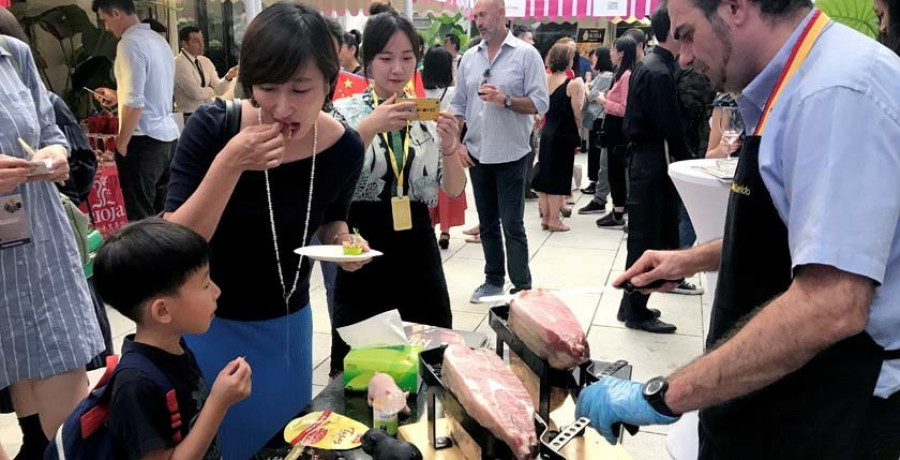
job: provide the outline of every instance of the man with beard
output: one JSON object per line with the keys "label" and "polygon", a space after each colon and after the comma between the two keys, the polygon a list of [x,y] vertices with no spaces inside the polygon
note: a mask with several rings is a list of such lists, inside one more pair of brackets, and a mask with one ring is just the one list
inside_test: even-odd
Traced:
{"label": "man with beard", "polygon": [[456,89],[451,107],[461,123],[466,122],[465,148],[460,150],[464,166],[471,167],[470,173],[480,224],[480,235],[485,258],[485,281],[471,296],[471,303],[479,303],[481,297],[500,294],[504,290],[506,271],[504,265],[504,239],[510,279],[515,293],[531,287],[527,242],[523,219],[526,167],[534,114],[544,114],[549,106],[547,79],[539,52],[532,46],[515,37],[505,26],[505,9],[503,0],[478,0],[473,9],[474,19],[483,41],[465,53],[458,69]]}
{"label": "man with beard", "polygon": [[[681,62],[705,73],[717,89],[741,94],[738,101],[747,130],[732,188],[724,239],[685,251],[649,251],[613,283],[647,286],[654,282],[681,278],[702,270],[719,269],[719,281],[705,355],[667,377],[653,378],[645,385],[606,377],[581,393],[577,411],[612,440],[610,426],[617,421],[640,425],[670,423],[680,414],[700,408],[700,458],[755,459],[835,458],[896,459],[900,456],[900,186],[900,98],[895,85],[900,79],[900,58],[882,45],[828,18],[808,0],[668,0],[675,36],[681,43]],[[675,283],[667,282],[655,290],[671,289]]]}

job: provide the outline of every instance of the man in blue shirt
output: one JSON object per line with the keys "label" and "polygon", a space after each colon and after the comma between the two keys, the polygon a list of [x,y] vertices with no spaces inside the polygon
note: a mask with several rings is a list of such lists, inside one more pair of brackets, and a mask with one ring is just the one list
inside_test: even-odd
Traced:
{"label": "man in blue shirt", "polygon": [[[900,78],[900,59],[890,50],[827,17],[805,0],[668,0],[676,39],[681,41],[681,63],[703,71],[717,89],[741,93],[738,101],[747,130],[732,188],[724,239],[685,251],[649,251],[613,283],[646,286],[658,280],[674,280],[699,271],[721,270],[707,343],[708,353],[668,377],[653,378],[646,385],[608,378],[582,392],[577,411],[612,440],[611,424],[620,421],[639,425],[672,423],[680,413],[700,409],[700,458],[898,458],[900,454],[900,211],[900,96],[895,87]],[[657,291],[675,286],[669,281]]]}
{"label": "man in blue shirt", "polygon": [[92,9],[104,23],[106,29],[119,39],[114,70],[118,86],[117,91],[104,88],[98,88],[98,100],[106,105],[117,105],[119,118],[116,161],[128,217],[131,222],[163,212],[169,175],[169,169],[179,131],[172,116],[174,84],[174,57],[168,44],[160,35],[152,31],[149,24],[143,24],[136,14],[133,0],[93,0]]}
{"label": "man in blue shirt", "polygon": [[514,37],[505,25],[505,11],[502,0],[478,0],[473,10],[475,21],[483,40],[478,46],[471,48],[465,53],[458,69],[456,89],[451,106],[454,113],[467,127],[462,154],[463,165],[469,167],[480,224],[480,233],[485,259],[485,282],[475,290],[470,301],[477,304],[481,297],[501,294],[505,284],[504,251],[504,238],[510,278],[515,291],[531,288],[531,276],[528,264],[528,250],[523,218],[524,210],[526,165],[535,114],[544,114],[549,108],[547,79],[539,52],[532,46]]}

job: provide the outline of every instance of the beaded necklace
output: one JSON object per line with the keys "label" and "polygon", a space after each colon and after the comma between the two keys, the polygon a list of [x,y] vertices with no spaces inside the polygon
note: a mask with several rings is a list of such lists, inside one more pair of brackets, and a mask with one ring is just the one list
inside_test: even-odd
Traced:
{"label": "beaded necklace", "polygon": [[[296,290],[302,266],[303,255],[300,256],[297,269],[292,286],[289,293],[284,280],[274,214],[268,170],[264,170],[264,174],[270,226],[271,230],[279,278],[286,309],[286,313],[289,312],[289,300]],[[305,246],[307,242],[313,196],[313,189],[316,167],[318,132],[317,128],[318,124],[318,118],[313,127],[313,134],[312,159],[309,188],[302,244]],[[262,125],[262,109],[258,109],[258,124]]]}

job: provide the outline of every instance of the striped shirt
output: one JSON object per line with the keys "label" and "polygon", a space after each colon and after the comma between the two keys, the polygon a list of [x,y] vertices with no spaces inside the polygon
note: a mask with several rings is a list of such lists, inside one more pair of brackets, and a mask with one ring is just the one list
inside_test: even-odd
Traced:
{"label": "striped shirt", "polygon": [[531,146],[530,141],[535,118],[530,114],[521,114],[494,104],[485,104],[477,93],[483,82],[498,86],[501,92],[511,97],[530,97],[539,114],[544,114],[549,109],[549,100],[547,80],[543,62],[536,48],[516,38],[509,32],[494,60],[489,62],[487,43],[483,42],[465,53],[457,71],[457,85],[451,105],[453,113],[464,118],[467,126],[465,144],[470,154],[482,163],[495,164],[517,161],[529,153]]}
{"label": "striped shirt", "polygon": [[[103,350],[104,346],[70,225],[64,213],[55,185],[49,182],[24,183],[8,194],[21,194],[31,231],[31,243],[0,251],[0,389],[19,380],[44,378],[82,367]],[[39,77],[28,45],[9,37],[4,37],[11,53],[0,47],[0,152],[10,156],[26,158],[16,139],[21,138],[35,149],[53,145],[67,145],[65,138],[55,123],[54,111]]]}

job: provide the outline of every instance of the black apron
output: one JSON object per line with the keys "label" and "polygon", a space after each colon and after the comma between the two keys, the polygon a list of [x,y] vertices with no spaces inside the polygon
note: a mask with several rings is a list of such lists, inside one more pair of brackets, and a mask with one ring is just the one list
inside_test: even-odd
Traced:
{"label": "black apron", "polygon": [[[870,405],[885,354],[866,332],[840,342],[823,351],[804,366],[773,384],[740,398],[700,412],[700,459],[849,459],[858,458],[866,447],[858,444],[868,417]],[[792,281],[791,262],[787,229],[778,214],[759,172],[758,158],[760,137],[748,136],[744,141],[729,203],[720,270],[707,345],[709,350],[753,311],[787,290]]]}

